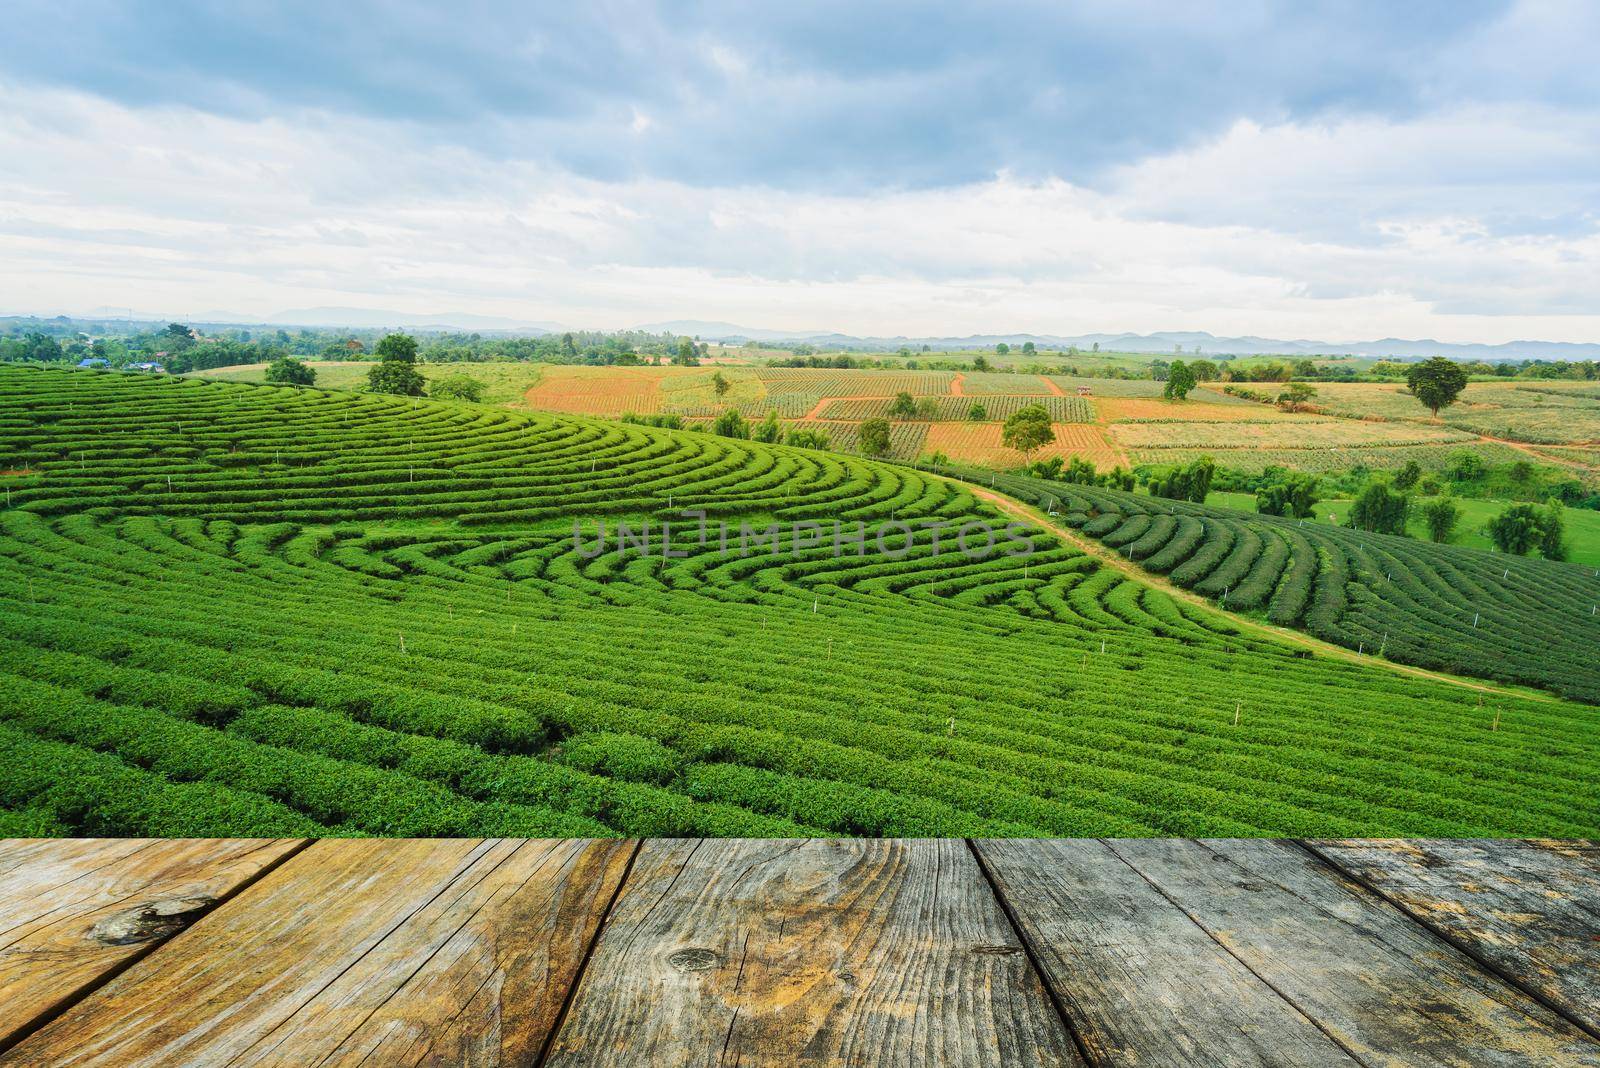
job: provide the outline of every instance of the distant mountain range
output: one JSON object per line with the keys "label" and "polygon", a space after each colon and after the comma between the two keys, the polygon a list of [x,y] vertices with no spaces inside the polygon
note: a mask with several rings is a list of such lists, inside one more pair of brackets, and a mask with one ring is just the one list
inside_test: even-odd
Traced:
{"label": "distant mountain range", "polygon": [[1332,342],[1302,339],[1288,340],[1252,336],[1220,337],[1207,332],[1175,331],[1148,333],[1095,333],[1071,336],[1028,334],[997,334],[956,337],[863,337],[840,334],[756,330],[723,323],[682,321],[654,324],[639,329],[687,334],[711,341],[780,341],[812,344],[820,348],[918,349],[925,344],[934,350],[988,348],[1003,342],[1015,348],[1030,340],[1040,349],[1057,350],[1072,347],[1087,351],[1097,344],[1102,351],[1159,354],[1206,354],[1311,356],[1316,355],[1351,355],[1373,357],[1421,358],[1442,355],[1461,360],[1551,359],[1570,360],[1600,359],[1600,343],[1516,341],[1493,345],[1390,338],[1360,342]]}
{"label": "distant mountain range", "polygon": [[[1335,342],[1302,339],[1288,340],[1252,336],[1220,337],[1207,332],[1093,333],[1072,336],[1028,333],[971,335],[960,337],[857,336],[828,331],[775,330],[742,326],[722,321],[676,320],[642,324],[632,329],[649,333],[688,336],[707,341],[805,343],[820,349],[892,351],[903,347],[918,351],[925,345],[933,351],[985,348],[1004,342],[1015,348],[1031,340],[1039,349],[1058,350],[1074,347],[1087,352],[1097,344],[1102,351],[1176,355],[1281,355],[1285,356],[1348,355],[1371,357],[1420,358],[1441,355],[1460,360],[1550,359],[1571,361],[1600,359],[1600,344],[1524,340],[1494,345],[1386,338],[1373,341]],[[172,316],[137,313],[121,315],[94,314],[74,317],[87,321],[164,323],[172,319],[207,326],[327,327],[349,329],[385,329],[429,331],[471,331],[505,334],[536,335],[572,329],[559,323],[450,312],[421,314],[378,309],[327,306],[286,310],[263,317],[224,311]],[[0,316],[28,320],[35,316]]]}

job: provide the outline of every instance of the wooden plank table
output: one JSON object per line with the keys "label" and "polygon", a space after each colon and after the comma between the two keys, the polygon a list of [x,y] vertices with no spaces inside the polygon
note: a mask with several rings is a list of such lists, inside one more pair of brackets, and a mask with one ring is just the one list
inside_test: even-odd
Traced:
{"label": "wooden plank table", "polygon": [[951,839],[947,840],[645,840],[8,841],[0,852],[0,1066],[29,1065],[962,1065],[1600,1065],[1600,868],[1594,843]]}

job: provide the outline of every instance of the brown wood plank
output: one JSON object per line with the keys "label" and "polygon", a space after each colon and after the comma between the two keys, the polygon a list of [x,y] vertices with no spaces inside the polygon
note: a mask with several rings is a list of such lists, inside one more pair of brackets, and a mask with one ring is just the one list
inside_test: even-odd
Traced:
{"label": "brown wood plank", "polygon": [[985,840],[974,844],[1089,1055],[1099,1064],[1184,1068],[1199,1064],[1328,1066],[1359,1063],[1213,938],[1101,840]]}
{"label": "brown wood plank", "polygon": [[1239,961],[1310,1018],[1333,1039],[1366,1063],[1418,1065],[1600,1065],[1600,1045],[1527,995],[1507,985],[1386,902],[1336,872],[1293,843],[1258,840],[1199,841],[1139,840],[1109,842],[1111,847]]}
{"label": "brown wood plank", "polygon": [[524,1064],[533,1062],[545,1042],[633,851],[633,842],[492,840],[319,841],[16,1047],[0,1064],[153,1066],[179,1064]]}
{"label": "brown wood plank", "polygon": [[1059,1065],[1079,1063],[1069,1035],[966,844],[959,840],[651,841],[644,846],[585,973],[548,1063],[566,1068],[581,1065]]}
{"label": "brown wood plank", "polygon": [[0,1050],[6,1049],[110,975],[188,926],[229,895],[305,844],[303,840],[56,839],[0,841]]}
{"label": "brown wood plank", "polygon": [[1589,842],[1548,842],[1509,840],[1345,840],[1307,843],[1320,855],[1372,887],[1422,923],[1462,946],[1465,950],[1532,990],[1594,1034],[1600,1037],[1600,844]]}

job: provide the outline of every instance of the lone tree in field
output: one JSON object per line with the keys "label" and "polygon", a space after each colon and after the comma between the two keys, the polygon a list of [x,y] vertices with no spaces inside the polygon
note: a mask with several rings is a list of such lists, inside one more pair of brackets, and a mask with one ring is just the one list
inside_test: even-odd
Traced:
{"label": "lone tree in field", "polygon": [[372,392],[404,396],[419,397],[424,395],[425,378],[416,367],[417,342],[413,337],[403,334],[390,334],[381,339],[375,350],[381,362],[368,371],[369,388]]}
{"label": "lone tree in field", "polygon": [[1023,453],[1025,463],[1030,461],[1032,451],[1055,440],[1048,411],[1041,405],[1029,405],[1022,408],[1006,419],[1002,432],[1002,444]]}
{"label": "lone tree in field", "polygon": [[1437,419],[1438,411],[1454,403],[1467,384],[1467,375],[1461,366],[1443,357],[1434,357],[1421,363],[1413,365],[1406,371],[1406,378],[1410,391]]}
{"label": "lone tree in field", "polygon": [[891,443],[890,437],[891,431],[890,424],[886,419],[876,418],[861,422],[858,431],[858,443],[862,452],[870,456],[884,456],[890,451]]}
{"label": "lone tree in field", "polygon": [[975,401],[969,408],[967,414],[968,421],[986,421],[988,417],[987,411],[984,405]]}
{"label": "lone tree in field", "polygon": [[712,378],[712,384],[716,395],[719,400],[726,395],[730,388],[730,384],[720,371],[715,372]]}
{"label": "lone tree in field", "polygon": [[304,386],[314,385],[317,372],[302,361],[289,357],[282,357],[270,363],[265,373],[265,379],[268,383]]}
{"label": "lone tree in field", "polygon": [[1183,361],[1176,360],[1171,363],[1163,391],[1164,398],[1168,400],[1184,400],[1189,392],[1194,389],[1197,383],[1194,373]]}
{"label": "lone tree in field", "polygon": [[905,391],[900,391],[896,396],[888,409],[888,415],[895,418],[910,418],[916,415],[916,403],[911,394]]}

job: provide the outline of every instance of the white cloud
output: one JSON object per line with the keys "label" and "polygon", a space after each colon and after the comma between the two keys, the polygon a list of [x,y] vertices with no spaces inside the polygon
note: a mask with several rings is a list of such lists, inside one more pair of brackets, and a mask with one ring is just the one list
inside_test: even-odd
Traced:
{"label": "white cloud", "polygon": [[1456,112],[1399,123],[1365,120],[1322,126],[1238,124],[1212,144],[1123,169],[1104,190],[1002,174],[990,181],[937,189],[828,194],[751,186],[715,188],[644,179],[610,183],[422,141],[404,124],[299,111],[256,122],[176,108],[127,108],[67,92],[0,88],[0,310],[16,312],[126,306],[175,314],[222,308],[263,315],[288,307],[336,303],[426,313],[449,310],[612,327],[665,318],[717,318],[770,327],[882,334],[1179,329],[1352,340],[1393,334],[1455,340],[1594,340],[1600,321],[1592,302],[1600,266],[1585,160],[1600,147],[1557,112]]}

